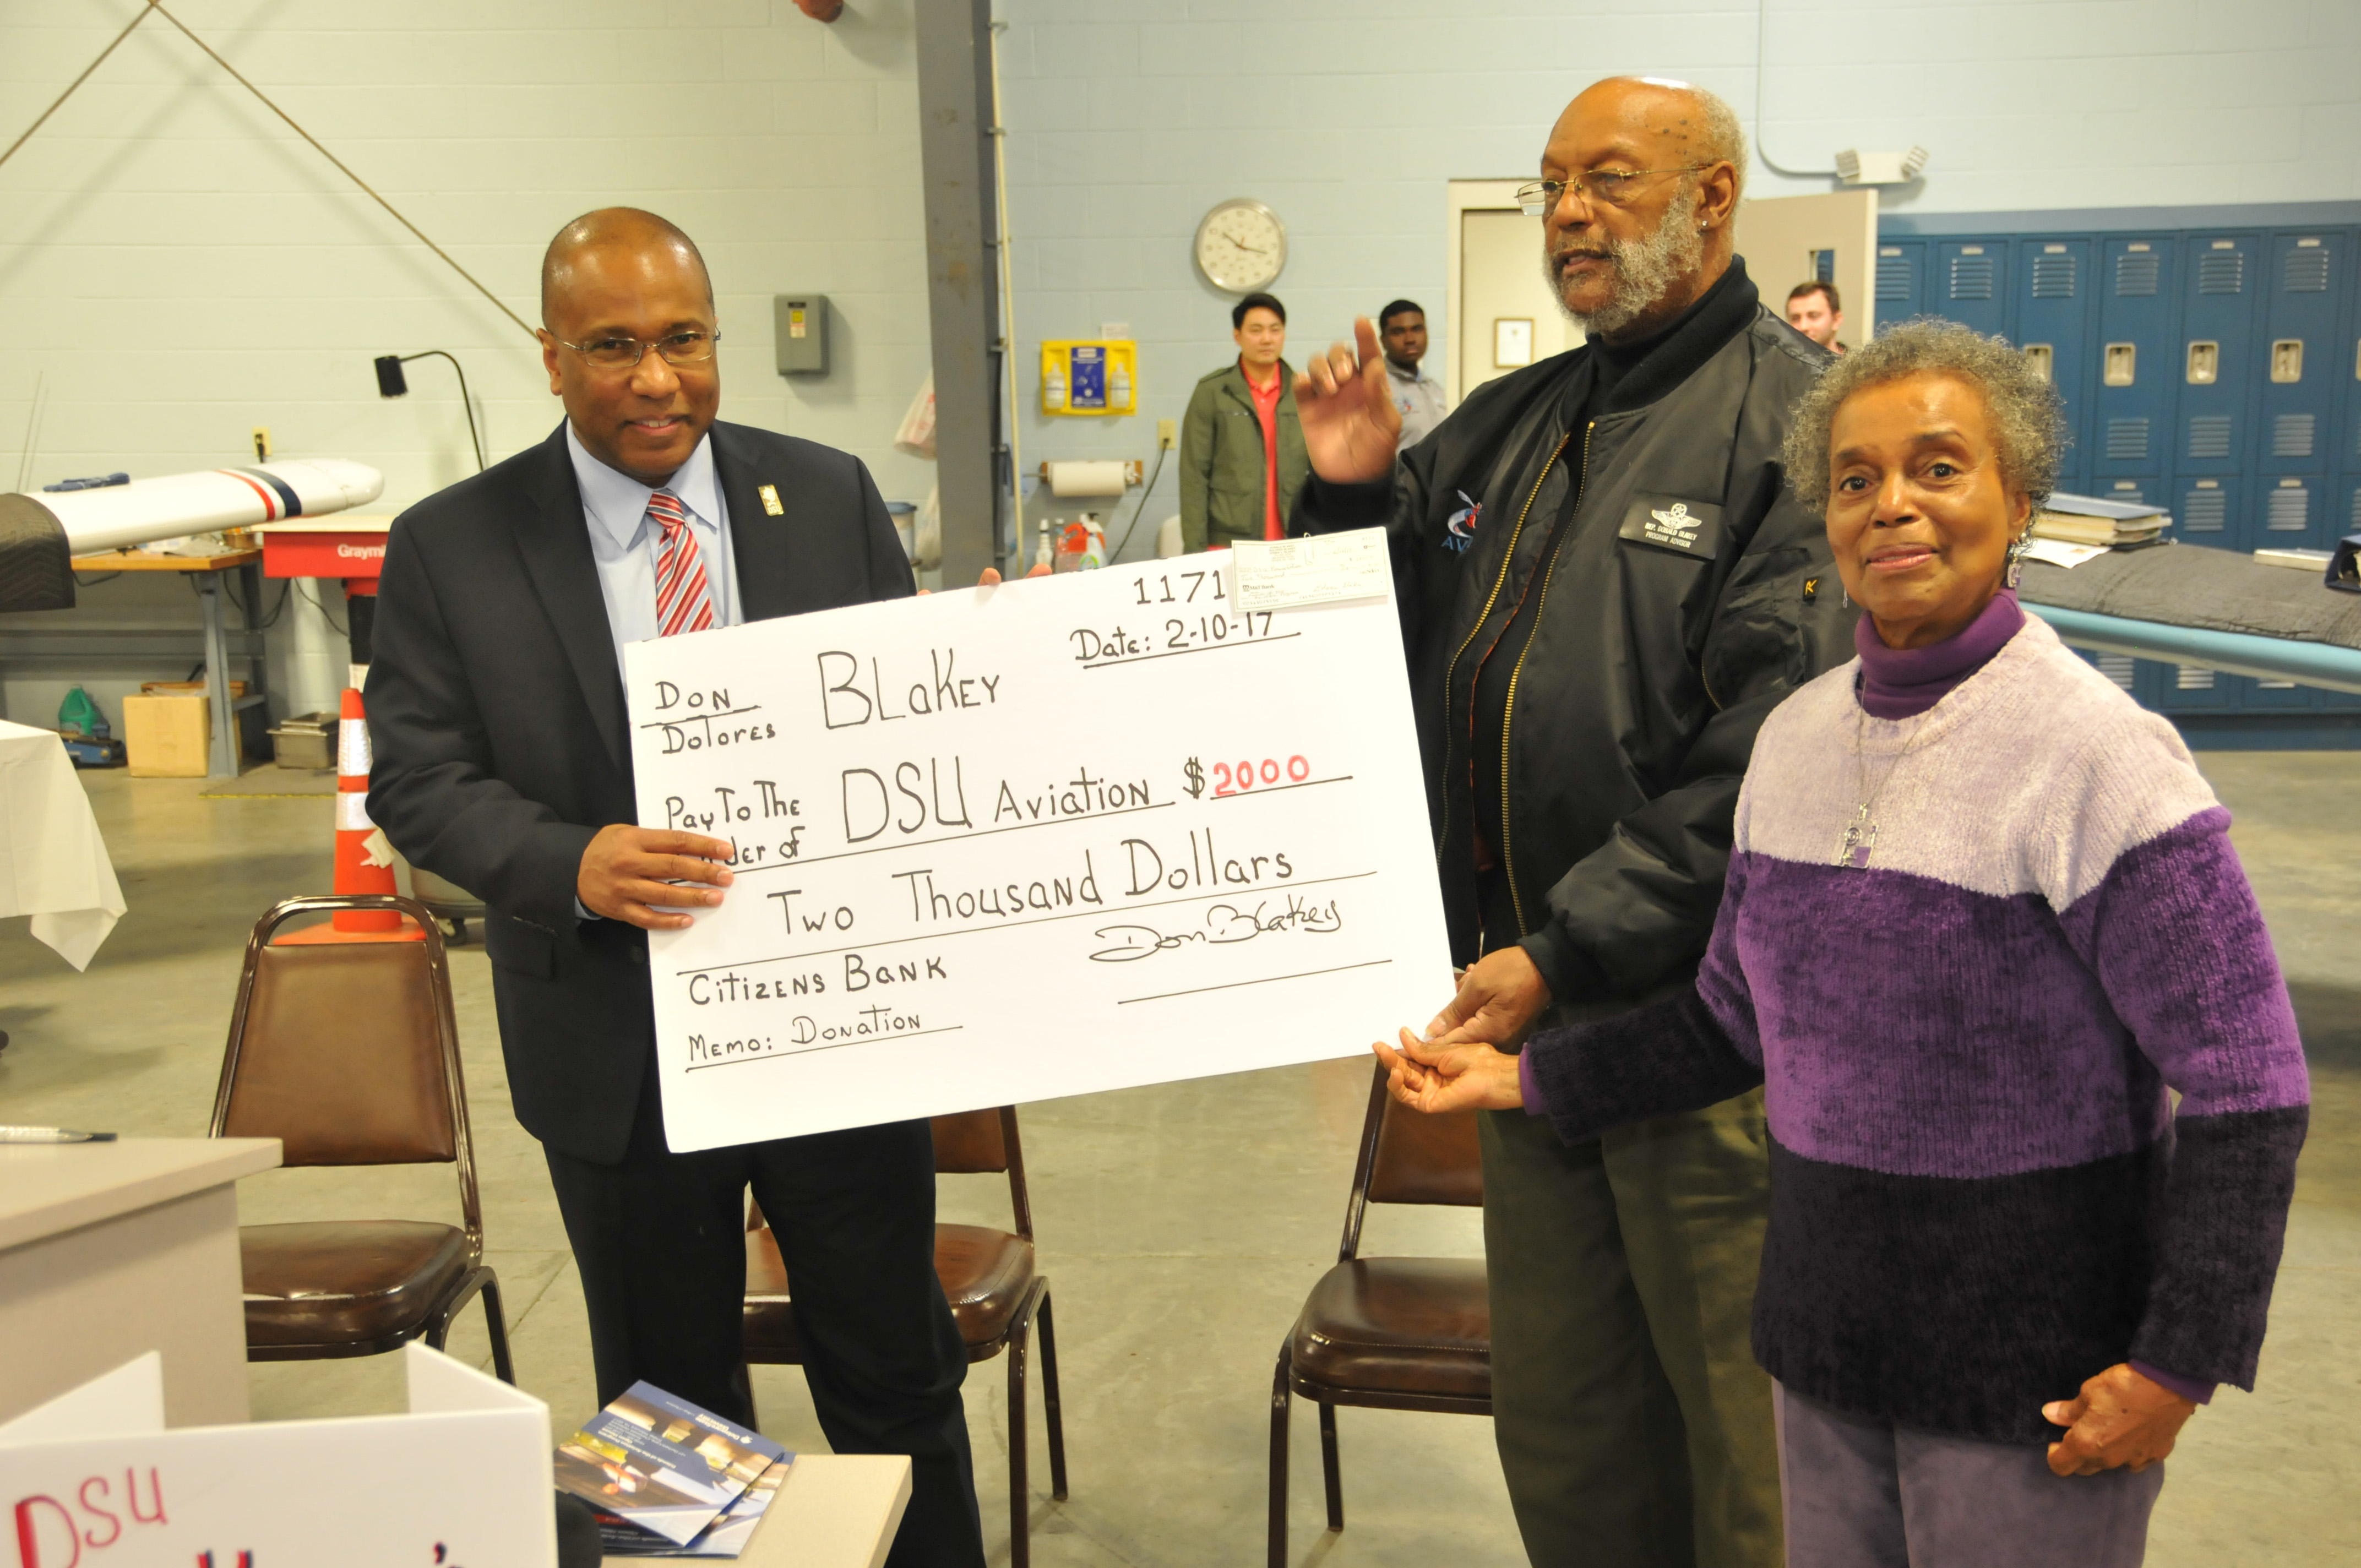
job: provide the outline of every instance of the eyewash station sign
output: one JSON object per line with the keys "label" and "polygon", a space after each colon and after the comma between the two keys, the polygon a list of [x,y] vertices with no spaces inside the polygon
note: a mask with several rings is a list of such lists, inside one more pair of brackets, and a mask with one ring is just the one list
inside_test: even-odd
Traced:
{"label": "eyewash station sign", "polygon": [[1395,1024],[1429,1018],[1449,986],[1448,958],[1396,616],[1379,535],[1298,543],[1240,591],[1237,557],[1212,554],[863,606],[630,645],[626,658],[641,824],[708,833],[733,845],[735,885],[686,931],[653,933],[650,948],[667,1140],[676,1151],[1354,1054]]}

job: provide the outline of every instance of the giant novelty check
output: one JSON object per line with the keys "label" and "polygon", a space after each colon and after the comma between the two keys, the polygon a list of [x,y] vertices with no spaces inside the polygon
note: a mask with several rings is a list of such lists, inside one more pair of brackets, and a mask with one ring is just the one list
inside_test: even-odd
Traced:
{"label": "giant novelty check", "polygon": [[[1422,1024],[1449,993],[1448,956],[1395,609],[1378,552],[1375,598],[1243,609],[1233,560],[1222,553],[862,606],[631,645],[625,656],[641,825],[708,833],[734,846],[734,886],[687,930],[652,934],[650,954],[667,1143],[678,1151],[1355,1054],[1398,1023]],[[1255,603],[1286,603],[1291,553],[1255,576]],[[1307,558],[1305,598],[1336,592]]]}

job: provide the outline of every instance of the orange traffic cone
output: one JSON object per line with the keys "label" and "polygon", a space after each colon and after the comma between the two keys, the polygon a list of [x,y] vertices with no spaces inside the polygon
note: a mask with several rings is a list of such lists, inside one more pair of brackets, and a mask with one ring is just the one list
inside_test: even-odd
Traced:
{"label": "orange traffic cone", "polygon": [[[395,894],[394,851],[382,832],[368,817],[366,804],[372,758],[361,692],[348,686],[342,695],[338,737],[338,792],[335,796],[334,892],[339,894]],[[276,944],[305,945],[328,942],[423,940],[424,932],[418,925],[394,911],[370,909],[335,911],[329,926],[301,928],[275,939]]]}
{"label": "orange traffic cone", "polygon": [[[342,694],[338,736],[338,792],[336,801],[334,892],[339,894],[394,894],[398,892],[390,844],[367,816],[366,796],[373,762],[361,691],[347,686]],[[335,912],[332,923],[336,929],[348,932],[394,931],[401,928],[402,917],[393,911],[362,910]]]}

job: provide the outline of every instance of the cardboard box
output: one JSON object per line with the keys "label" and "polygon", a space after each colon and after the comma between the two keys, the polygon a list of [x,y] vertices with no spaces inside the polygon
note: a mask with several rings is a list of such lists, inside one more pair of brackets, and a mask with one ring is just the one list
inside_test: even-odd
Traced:
{"label": "cardboard box", "polygon": [[210,731],[210,700],[203,695],[126,695],[121,700],[129,775],[136,777],[204,777],[208,771]]}

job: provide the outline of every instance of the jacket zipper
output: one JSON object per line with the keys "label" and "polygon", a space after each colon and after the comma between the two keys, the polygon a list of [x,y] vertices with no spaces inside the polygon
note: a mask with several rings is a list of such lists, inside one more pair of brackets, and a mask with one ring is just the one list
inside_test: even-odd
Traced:
{"label": "jacket zipper", "polygon": [[[1552,451],[1512,529],[1501,567],[1476,624],[1455,652],[1446,668],[1444,683],[1445,752],[1440,775],[1443,818],[1437,840],[1437,858],[1440,864],[1448,840],[1449,784],[1454,751],[1454,729],[1451,718],[1455,671],[1459,661],[1485,626],[1513,565],[1515,547],[1542,487],[1572,436],[1569,430]],[[1471,718],[1474,698],[1471,693]],[[1588,438],[1586,431],[1586,452]]]}
{"label": "jacket zipper", "polygon": [[[1510,750],[1516,689],[1532,642],[1538,636],[1557,556],[1564,547],[1564,541],[1544,565],[1544,576],[1535,608],[1535,618],[1512,672],[1504,700],[1500,773],[1501,827],[1500,848],[1501,867],[1510,893],[1521,938],[1532,932],[1522,909],[1513,861],[1510,828]],[[1587,425],[1572,508],[1568,515],[1570,522],[1577,513],[1587,487],[1588,455],[1596,420]]]}

